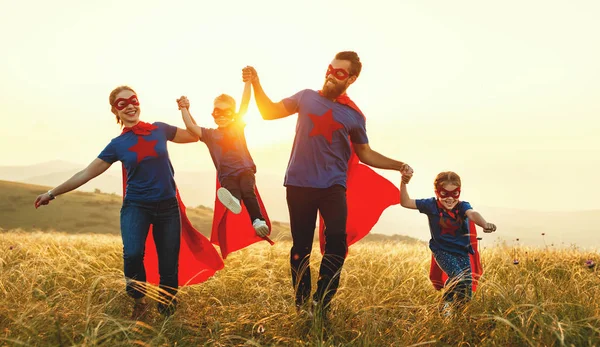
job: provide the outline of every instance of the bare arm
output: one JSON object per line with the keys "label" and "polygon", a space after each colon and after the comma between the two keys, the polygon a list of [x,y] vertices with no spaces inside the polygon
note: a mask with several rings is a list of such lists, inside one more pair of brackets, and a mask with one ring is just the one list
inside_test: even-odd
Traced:
{"label": "bare arm", "polygon": [[[92,179],[106,171],[112,164],[104,161],[98,158],[96,158],[84,169],[74,175],[69,179],[55,188],[51,189],[50,192],[54,197],[71,191],[78,188]],[[47,192],[38,196],[34,202],[35,208],[37,208],[42,205],[47,205],[52,198]]]}
{"label": "bare arm", "polygon": [[243,69],[243,81],[246,82],[250,81],[254,90],[254,94],[257,106],[263,119],[268,120],[273,120],[283,118],[289,116],[294,113],[288,111],[282,101],[275,103],[268,97],[262,88],[256,72],[253,67],[247,67]]}
{"label": "bare arm", "polygon": [[199,136],[195,133],[191,131],[189,130],[191,129],[185,129],[177,128],[177,131],[174,138],[171,141],[175,143],[187,143],[196,142],[199,140]]}
{"label": "bare arm", "polygon": [[187,108],[182,108],[181,113],[182,113],[182,117],[188,131],[192,133],[196,136],[197,136],[197,139],[201,139],[202,133],[201,127],[196,124],[193,119]]}
{"label": "bare arm", "polygon": [[188,109],[188,113],[190,118],[192,122],[192,124],[197,125],[196,121],[195,120],[191,114],[190,112],[189,114],[189,107]]}
{"label": "bare arm", "polygon": [[[183,120],[187,130],[179,129],[179,127],[173,142],[181,143],[195,142],[201,139],[202,132],[201,127],[197,125],[195,121],[191,115],[189,111],[189,101],[186,96],[182,96],[181,98],[177,100],[179,108],[181,111]],[[182,131],[179,140],[185,140],[180,142],[176,141],[181,130]],[[183,132],[184,131],[190,135],[190,136],[185,135]],[[184,141],[192,139],[192,141]]]}
{"label": "bare arm", "polygon": [[411,199],[407,190],[407,184],[402,179],[400,190],[400,196],[401,196],[400,200],[401,206],[411,209],[417,209],[416,201],[413,199]]}
{"label": "bare arm", "polygon": [[493,232],[496,230],[496,226],[492,223],[488,223],[480,213],[472,209],[470,209],[466,211],[466,216],[476,224],[482,228],[484,232],[488,233]]}
{"label": "bare arm", "polygon": [[369,144],[353,144],[356,153],[361,162],[368,165],[376,168],[392,170],[401,171],[407,169],[412,173],[412,169],[406,164],[400,161],[397,161],[384,156],[370,148]]}
{"label": "bare arm", "polygon": [[240,119],[243,118],[247,111],[249,103],[251,97],[251,93],[252,85],[250,81],[245,82],[245,83],[241,101],[239,110],[236,116],[236,118]]}

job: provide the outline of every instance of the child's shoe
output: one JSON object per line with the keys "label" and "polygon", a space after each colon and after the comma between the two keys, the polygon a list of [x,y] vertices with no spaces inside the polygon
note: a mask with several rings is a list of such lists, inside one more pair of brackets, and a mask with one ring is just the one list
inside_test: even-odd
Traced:
{"label": "child's shoe", "polygon": [[454,311],[451,303],[449,302],[445,302],[442,307],[440,311],[441,311],[442,316],[446,319],[452,318],[454,314]]}
{"label": "child's shoe", "polygon": [[226,188],[220,187],[217,191],[217,196],[220,202],[229,210],[235,214],[239,214],[241,211],[241,206],[240,201],[229,192]]}
{"label": "child's shoe", "polygon": [[258,236],[263,237],[267,236],[269,233],[269,228],[265,221],[260,219],[255,219],[253,223],[253,227],[255,231]]}

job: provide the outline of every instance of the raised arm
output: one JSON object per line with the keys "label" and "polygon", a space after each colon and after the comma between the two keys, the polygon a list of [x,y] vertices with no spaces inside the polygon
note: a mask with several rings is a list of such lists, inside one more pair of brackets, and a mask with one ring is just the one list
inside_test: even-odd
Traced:
{"label": "raised arm", "polygon": [[39,195],[35,200],[34,205],[36,209],[42,205],[46,205],[57,196],[68,192],[78,188],[92,179],[106,171],[112,164],[98,158],[96,158],[84,169],[74,175],[65,182],[43,194]]}
{"label": "raised arm", "polygon": [[249,103],[251,97],[251,93],[252,85],[250,81],[246,81],[244,85],[244,88],[242,96],[239,110],[235,118],[240,119],[244,117],[247,111]]}
{"label": "raised arm", "polygon": [[244,82],[251,82],[254,92],[256,103],[263,119],[268,120],[273,120],[283,118],[291,115],[293,112],[288,111],[282,101],[275,103],[268,97],[262,88],[258,77],[256,71],[253,67],[247,66],[241,71],[243,72],[242,76]]}
{"label": "raised arm", "polygon": [[400,188],[400,202],[403,207],[411,209],[417,209],[416,201],[413,199],[411,199],[407,190],[407,184],[410,180],[412,173],[410,173],[408,169],[402,171],[402,176]]}
{"label": "raised arm", "polygon": [[195,121],[189,112],[189,108],[190,104],[188,99],[184,96],[180,97],[182,98],[177,99],[178,106],[181,111],[183,120],[187,130],[191,135],[193,135],[196,140],[201,140],[202,132],[201,127],[197,125]]}

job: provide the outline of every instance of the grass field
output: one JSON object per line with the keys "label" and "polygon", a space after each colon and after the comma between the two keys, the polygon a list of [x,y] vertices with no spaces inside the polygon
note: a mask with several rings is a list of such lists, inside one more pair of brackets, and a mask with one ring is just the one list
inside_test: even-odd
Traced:
{"label": "grass field", "polygon": [[[203,284],[180,289],[180,307],[174,316],[165,319],[156,312],[155,304],[144,321],[130,321],[132,303],[124,293],[120,237],[111,235],[45,233],[14,230],[0,233],[0,345],[114,346],[121,345],[165,346],[243,346],[407,346],[411,345],[550,346],[577,346],[600,345],[600,271],[583,266],[590,255],[576,250],[519,249],[520,265],[512,265],[513,249],[498,247],[484,249],[482,253],[485,274],[471,304],[464,313],[452,319],[445,319],[437,312],[441,293],[434,290],[428,279],[430,253],[424,245],[395,242],[361,242],[352,246],[343,271],[340,290],[334,301],[331,320],[325,327],[295,313],[288,265],[290,242],[280,241],[274,246],[258,244],[230,255],[225,262],[225,268]],[[316,244],[312,261],[313,271],[318,268],[320,258]]]}

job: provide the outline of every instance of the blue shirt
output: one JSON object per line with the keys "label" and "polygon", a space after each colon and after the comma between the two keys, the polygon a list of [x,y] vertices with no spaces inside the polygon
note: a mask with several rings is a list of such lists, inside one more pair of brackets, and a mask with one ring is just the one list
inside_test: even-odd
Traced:
{"label": "blue shirt", "polygon": [[471,205],[467,202],[461,201],[456,205],[452,211],[448,211],[444,208],[438,206],[436,198],[431,198],[415,200],[418,210],[422,213],[427,215],[429,222],[431,237],[429,244],[430,249],[434,252],[438,250],[441,250],[456,254],[465,255],[469,253],[474,254],[473,250],[470,243],[469,232],[469,223],[466,215],[466,211],[472,209]]}
{"label": "blue shirt", "polygon": [[337,184],[346,187],[348,164],[351,154],[351,146],[350,141],[357,144],[368,144],[365,117],[349,106],[334,102],[320,95],[317,91],[306,89],[282,100],[287,110],[293,113],[298,113],[295,137],[284,182],[284,186],[293,186],[319,188],[327,188]]}
{"label": "blue shirt", "polygon": [[113,139],[97,157],[110,164],[121,160],[127,172],[125,199],[154,202],[176,197],[176,187],[174,179],[174,171],[167,150],[167,141],[174,139],[177,129],[173,126],[159,122],[152,123],[159,128],[154,130],[148,136],[139,136],[130,131]]}
{"label": "blue shirt", "polygon": [[227,127],[220,127],[215,129],[207,128],[201,128],[202,132],[201,139],[207,146],[218,174],[220,183],[226,177],[236,176],[243,172],[248,171],[256,172],[256,166],[248,150],[244,132],[245,125],[241,120],[237,120]]}

